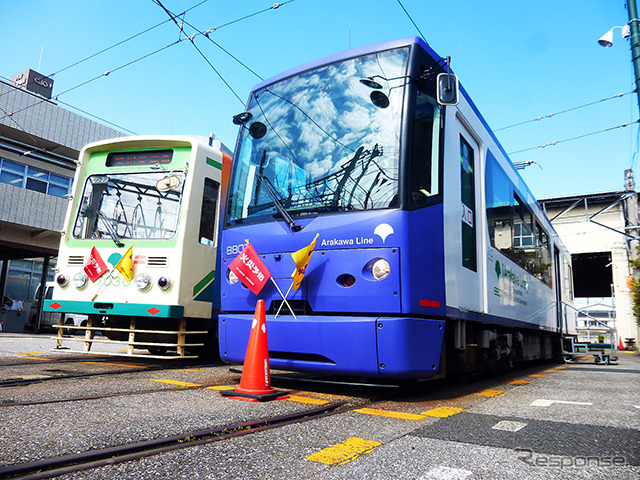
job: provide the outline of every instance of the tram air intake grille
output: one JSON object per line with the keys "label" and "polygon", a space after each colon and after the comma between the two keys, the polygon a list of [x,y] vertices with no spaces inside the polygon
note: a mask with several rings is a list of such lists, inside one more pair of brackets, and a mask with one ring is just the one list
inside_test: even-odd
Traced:
{"label": "tram air intake grille", "polygon": [[76,266],[80,265],[80,266],[84,265],[84,256],[69,256],[68,261],[68,266]]}
{"label": "tram air intake grille", "polygon": [[150,267],[163,267],[167,266],[167,257],[159,257],[149,256],[147,261],[147,265]]}

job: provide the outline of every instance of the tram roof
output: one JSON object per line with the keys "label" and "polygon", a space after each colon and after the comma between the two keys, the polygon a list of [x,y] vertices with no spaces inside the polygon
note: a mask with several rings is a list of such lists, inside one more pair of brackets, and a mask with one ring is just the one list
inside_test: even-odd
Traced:
{"label": "tram roof", "polygon": [[421,37],[407,37],[405,38],[397,39],[364,46],[344,51],[311,61],[283,72],[261,82],[251,90],[254,91],[281,80],[300,73],[309,70],[346,59],[360,56],[375,52],[394,49],[396,48],[418,44],[436,61],[441,58]]}

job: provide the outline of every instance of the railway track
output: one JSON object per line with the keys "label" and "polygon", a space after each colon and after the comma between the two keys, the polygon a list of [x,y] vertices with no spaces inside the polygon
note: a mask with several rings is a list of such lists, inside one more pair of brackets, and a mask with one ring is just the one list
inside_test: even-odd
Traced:
{"label": "railway track", "polygon": [[264,418],[253,421],[240,423],[145,441],[84,452],[79,454],[66,455],[29,462],[0,467],[0,478],[15,479],[42,479],[99,467],[137,460],[141,458],[177,450],[210,443],[303,422],[317,419],[352,409],[358,407],[354,406],[345,408],[346,402],[340,401],[330,403],[321,407],[283,416]]}
{"label": "railway track", "polygon": [[[46,382],[54,380],[60,380],[93,377],[105,375],[116,375],[134,373],[142,371],[147,372],[171,370],[194,369],[222,365],[222,363],[197,364],[191,363],[185,363],[177,365],[133,363],[128,364],[124,363],[103,362],[97,359],[90,361],[86,359],[60,360],[42,361],[36,364],[27,362],[0,364],[3,369],[25,367],[26,369],[22,369],[15,375],[0,379],[0,387],[26,386],[32,384]],[[61,363],[71,365],[75,364],[82,365],[88,364],[107,367],[120,367],[124,370],[108,370],[96,372],[77,372],[55,368],[46,368],[60,365]]]}

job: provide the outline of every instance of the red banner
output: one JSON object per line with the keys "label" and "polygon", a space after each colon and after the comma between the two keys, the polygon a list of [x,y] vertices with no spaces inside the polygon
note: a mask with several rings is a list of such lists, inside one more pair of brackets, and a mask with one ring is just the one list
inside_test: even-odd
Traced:
{"label": "red banner", "polygon": [[108,272],[107,266],[99,254],[95,246],[93,246],[88,259],[87,263],[84,268],[85,272],[91,281],[94,282],[104,274]]}
{"label": "red banner", "polygon": [[243,250],[233,261],[228,268],[237,276],[240,281],[256,295],[260,292],[266,283],[271,278],[271,274],[263,263],[250,243],[248,243]]}

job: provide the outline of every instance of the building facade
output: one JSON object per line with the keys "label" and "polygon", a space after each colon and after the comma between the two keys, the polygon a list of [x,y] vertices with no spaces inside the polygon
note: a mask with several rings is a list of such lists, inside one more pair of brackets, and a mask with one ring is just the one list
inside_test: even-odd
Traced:
{"label": "building facade", "polygon": [[637,195],[631,183],[627,190],[539,200],[542,206],[572,257],[575,303],[578,313],[578,340],[596,342],[604,336],[606,343],[613,342],[617,348],[621,339],[624,345],[627,340],[636,342],[638,338],[638,328],[632,309],[630,277],[633,273],[629,261],[638,243],[637,236]]}
{"label": "building facade", "polygon": [[0,79],[0,288],[3,302],[0,319],[5,330],[37,329],[39,316],[35,295],[39,285],[52,278],[54,266],[79,152],[85,144],[99,140],[124,136],[123,132],[109,127],[63,108],[49,98],[52,87],[51,80],[30,70],[15,77],[15,83]]}

